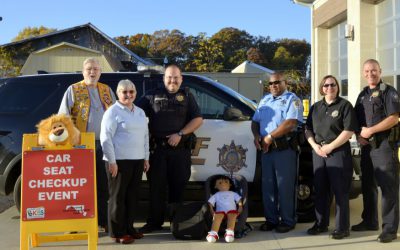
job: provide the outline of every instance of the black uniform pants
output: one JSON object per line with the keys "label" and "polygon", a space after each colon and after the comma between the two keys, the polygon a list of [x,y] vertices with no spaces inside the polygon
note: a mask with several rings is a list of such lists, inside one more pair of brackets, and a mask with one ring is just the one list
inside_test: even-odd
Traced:
{"label": "black uniform pants", "polygon": [[107,178],[105,166],[105,163],[102,158],[103,158],[103,153],[101,145],[99,140],[96,140],[95,146],[96,152],[96,177],[97,199],[98,221],[98,225],[102,226],[106,226],[108,221],[107,218],[107,209],[108,193]]}
{"label": "black uniform pants", "polygon": [[398,229],[399,219],[399,164],[397,148],[393,148],[386,139],[380,144],[378,148],[373,149],[369,146],[362,147],[361,156],[361,168],[362,174],[361,179],[362,183],[363,205],[362,220],[373,226],[378,226],[378,211],[377,206],[378,194],[377,185],[381,188],[382,196],[382,231],[389,233],[396,233]]}
{"label": "black uniform pants", "polygon": [[326,158],[319,156],[313,150],[314,184],[316,197],[315,198],[315,207],[316,217],[318,225],[324,227],[329,225],[329,219],[331,199],[331,193],[334,193],[336,205],[335,210],[335,222],[336,230],[349,230],[350,225],[349,196],[353,171],[350,144],[347,143],[336,149]]}
{"label": "black uniform pants", "polygon": [[109,192],[108,208],[109,226],[111,237],[121,237],[125,235],[135,233],[135,230],[133,226],[135,217],[135,212],[137,208],[137,203],[140,190],[140,184],[143,172],[144,160],[117,160],[118,169],[118,173],[116,177],[112,177],[108,170],[107,173]]}
{"label": "black uniform pants", "polygon": [[166,192],[168,186],[168,203],[179,203],[183,201],[183,193],[186,185],[190,177],[191,171],[191,153],[190,149],[182,148],[178,149],[157,147],[150,157],[150,168],[147,175],[150,187],[150,214],[147,223],[156,226],[161,226],[164,222],[166,206]]}

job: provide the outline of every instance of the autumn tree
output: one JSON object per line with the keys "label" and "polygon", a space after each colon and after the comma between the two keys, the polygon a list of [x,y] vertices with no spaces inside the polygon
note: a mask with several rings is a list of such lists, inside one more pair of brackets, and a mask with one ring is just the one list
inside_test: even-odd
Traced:
{"label": "autumn tree", "polygon": [[253,62],[257,64],[264,65],[266,61],[264,56],[258,48],[252,47],[246,52],[247,58],[247,60]]}
{"label": "autumn tree", "polygon": [[52,32],[56,31],[56,29],[44,27],[45,26],[41,26],[39,27],[27,27],[20,31],[16,37],[12,39],[12,42],[18,41],[29,38],[37,36],[46,34]]}
{"label": "autumn tree", "polygon": [[120,36],[115,38],[119,43],[127,48],[134,53],[141,57],[148,57],[148,53],[152,39],[152,37],[150,34],[146,34],[138,33],[138,34],[130,36]]}
{"label": "autumn tree", "polygon": [[153,33],[148,53],[148,56],[151,58],[161,59],[167,57],[170,63],[178,64],[179,66],[183,66],[188,54],[188,48],[187,43],[185,38],[185,34],[178,30],[175,29],[171,31],[167,30],[163,30],[157,31]]}

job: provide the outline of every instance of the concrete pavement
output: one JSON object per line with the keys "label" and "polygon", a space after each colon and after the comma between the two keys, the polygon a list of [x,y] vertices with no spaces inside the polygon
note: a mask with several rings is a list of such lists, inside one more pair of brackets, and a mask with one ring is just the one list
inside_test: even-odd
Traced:
{"label": "concrete pavement", "polygon": [[[400,249],[400,238],[392,243],[383,244],[376,241],[379,231],[369,232],[351,232],[350,237],[340,240],[334,240],[329,238],[329,233],[325,233],[317,236],[310,236],[306,234],[306,230],[312,226],[312,223],[307,223],[297,224],[295,230],[285,234],[281,234],[273,232],[263,232],[258,230],[259,225],[263,222],[263,218],[249,218],[248,221],[256,228],[245,237],[229,244],[224,242],[223,239],[213,245],[204,241],[189,241],[175,240],[165,225],[164,231],[159,231],[153,234],[150,234],[130,245],[124,245],[113,243],[109,236],[99,237],[98,249],[108,249],[163,250],[186,250],[197,249],[202,250],[225,249],[229,246],[229,250],[243,249],[260,250],[294,249],[305,250],[331,249],[340,250],[353,250],[360,249],[365,250],[372,249],[374,250],[379,249],[390,250]],[[0,214],[0,249],[5,249],[10,250],[19,249],[19,217],[16,208],[12,207]],[[33,249],[55,250],[68,249],[74,250],[87,249],[87,241],[71,241],[69,242],[58,242],[44,245]],[[360,222],[361,204],[361,198],[351,200],[350,207],[352,225]],[[331,223],[330,232],[334,229],[334,220],[331,216]],[[144,224],[142,223],[137,223],[136,227]]]}

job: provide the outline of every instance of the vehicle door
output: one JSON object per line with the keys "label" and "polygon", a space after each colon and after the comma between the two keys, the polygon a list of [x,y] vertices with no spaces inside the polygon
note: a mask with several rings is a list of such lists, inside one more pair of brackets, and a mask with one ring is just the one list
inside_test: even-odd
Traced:
{"label": "vehicle door", "polygon": [[250,183],[254,179],[256,164],[256,149],[253,142],[253,136],[251,130],[251,118],[256,107],[254,103],[237,93],[219,83],[197,76],[184,76],[183,87],[189,87],[190,91],[194,96],[200,108],[204,119],[204,123],[195,133],[197,137],[196,145],[192,152],[192,170],[191,181],[205,181],[209,176],[217,174],[238,174],[243,175]]}

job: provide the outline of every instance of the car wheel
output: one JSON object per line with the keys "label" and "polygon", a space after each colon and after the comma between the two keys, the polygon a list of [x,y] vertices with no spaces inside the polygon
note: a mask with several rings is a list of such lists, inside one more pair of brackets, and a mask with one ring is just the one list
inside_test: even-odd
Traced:
{"label": "car wheel", "polygon": [[14,186],[14,190],[13,194],[15,205],[18,211],[20,212],[21,206],[21,176],[19,176]]}
{"label": "car wheel", "polygon": [[314,192],[313,188],[312,181],[308,180],[302,180],[304,181],[299,181],[297,195],[297,210],[298,222],[310,222],[315,220],[315,207],[314,200],[313,196],[314,196],[313,192]]}

